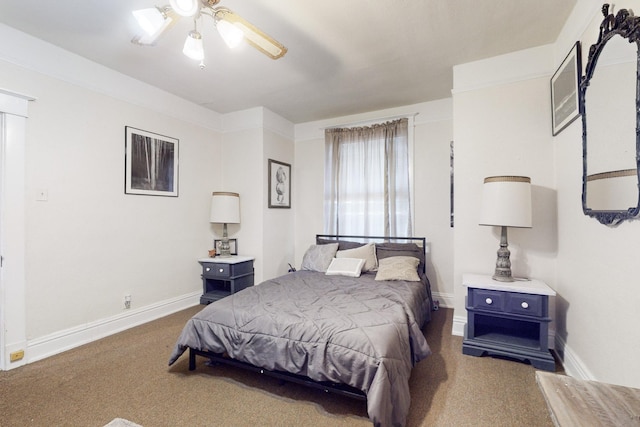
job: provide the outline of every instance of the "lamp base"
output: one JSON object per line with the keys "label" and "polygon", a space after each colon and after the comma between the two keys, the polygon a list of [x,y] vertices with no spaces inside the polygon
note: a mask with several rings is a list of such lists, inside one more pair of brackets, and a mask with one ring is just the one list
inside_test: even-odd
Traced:
{"label": "lamp base", "polygon": [[507,226],[501,226],[501,234],[500,247],[497,253],[497,258],[495,271],[492,277],[493,280],[504,282],[513,282],[514,280],[511,273],[510,252],[508,248],[507,235]]}
{"label": "lamp base", "polygon": [[219,256],[224,258],[229,257],[231,256],[230,252],[230,248],[227,229],[227,223],[223,223],[223,235],[220,246]]}
{"label": "lamp base", "polygon": [[493,280],[503,282],[514,282],[514,280],[512,276],[511,277],[511,272],[510,270],[506,271],[500,270],[497,267],[495,272],[493,276],[492,277]]}
{"label": "lamp base", "polygon": [[229,257],[231,256],[230,251],[230,247],[228,238],[223,238],[220,244],[219,251],[219,256],[224,258],[225,257]]}

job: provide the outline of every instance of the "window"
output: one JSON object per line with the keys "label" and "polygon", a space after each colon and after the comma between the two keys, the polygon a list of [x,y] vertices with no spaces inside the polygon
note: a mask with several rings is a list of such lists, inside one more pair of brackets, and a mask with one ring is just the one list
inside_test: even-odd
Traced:
{"label": "window", "polygon": [[325,232],[331,234],[410,237],[412,234],[410,169],[409,154],[408,119],[404,118],[398,120],[366,127],[331,129],[325,130],[325,189],[324,210]]}

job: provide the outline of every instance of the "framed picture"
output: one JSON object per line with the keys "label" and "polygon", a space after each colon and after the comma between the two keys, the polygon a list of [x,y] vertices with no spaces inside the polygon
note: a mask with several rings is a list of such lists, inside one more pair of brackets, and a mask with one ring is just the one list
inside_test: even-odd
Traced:
{"label": "framed picture", "polygon": [[268,208],[291,208],[291,166],[292,165],[270,159],[268,161]]}
{"label": "framed picture", "polygon": [[173,138],[126,126],[125,131],[126,136],[125,141],[126,150],[125,169],[125,194],[168,196],[178,197],[178,177],[179,143],[178,139]]}
{"label": "framed picture", "polygon": [[[232,255],[238,255],[237,244],[237,239],[229,239],[230,253]],[[214,245],[216,252],[216,256],[219,256],[221,252],[220,250],[220,246],[222,242],[222,240],[214,240]]]}
{"label": "framed picture", "polygon": [[579,87],[582,72],[581,55],[581,46],[578,40],[551,78],[551,97],[552,119],[552,131],[553,137],[559,133],[576,119],[580,115],[579,100]]}

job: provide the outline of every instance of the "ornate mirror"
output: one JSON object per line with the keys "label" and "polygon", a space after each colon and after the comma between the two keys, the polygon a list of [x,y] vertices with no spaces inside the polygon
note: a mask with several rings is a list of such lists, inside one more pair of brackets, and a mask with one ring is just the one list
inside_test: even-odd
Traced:
{"label": "ornate mirror", "polygon": [[591,46],[584,76],[580,85],[580,99],[583,128],[583,185],[582,200],[584,213],[595,218],[603,224],[612,225],[637,217],[640,212],[640,78],[639,74],[640,18],[635,17],[626,9],[620,9],[615,16],[609,13],[609,5],[605,4],[602,9],[604,17],[597,42]]}

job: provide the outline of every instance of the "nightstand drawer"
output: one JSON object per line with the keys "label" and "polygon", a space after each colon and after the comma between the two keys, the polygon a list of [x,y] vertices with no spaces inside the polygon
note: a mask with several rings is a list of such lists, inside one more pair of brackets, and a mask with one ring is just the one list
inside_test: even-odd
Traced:
{"label": "nightstand drawer", "polygon": [[203,263],[203,276],[207,278],[226,278],[230,277],[230,264],[222,263]]}
{"label": "nightstand drawer", "polygon": [[517,293],[510,293],[508,296],[508,300],[506,308],[506,311],[510,313],[526,315],[540,317],[546,314],[543,309],[546,307],[544,295],[540,295]]}
{"label": "nightstand drawer", "polygon": [[470,308],[504,312],[506,305],[506,298],[507,296],[504,292],[481,289],[469,288],[468,303]]}

